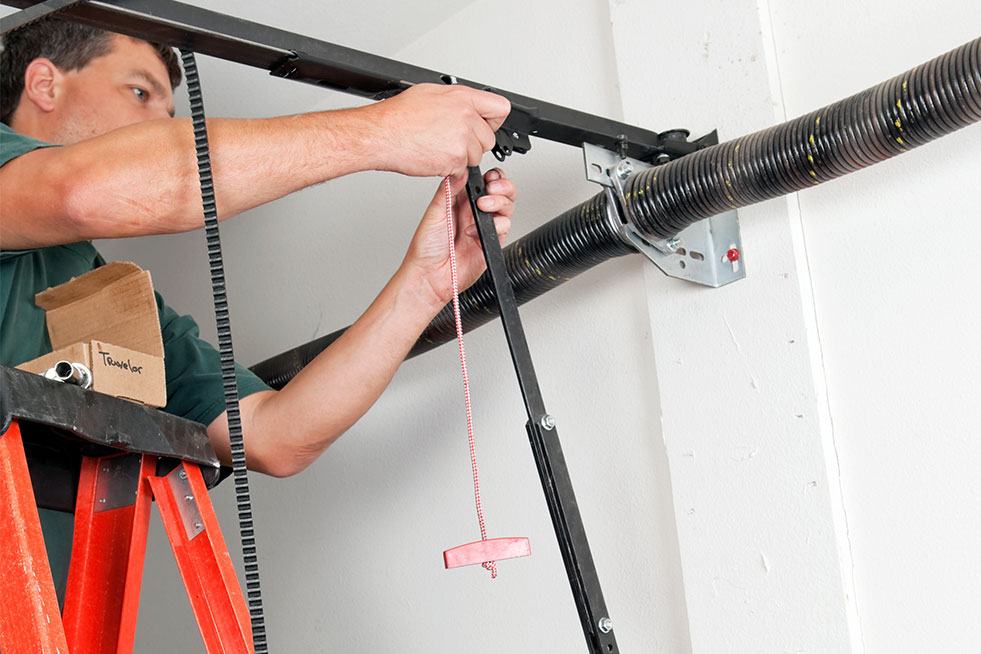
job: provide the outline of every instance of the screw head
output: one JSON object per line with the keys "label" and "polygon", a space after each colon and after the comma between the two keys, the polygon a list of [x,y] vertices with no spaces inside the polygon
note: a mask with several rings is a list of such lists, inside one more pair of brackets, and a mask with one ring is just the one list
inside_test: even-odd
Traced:
{"label": "screw head", "polygon": [[191,501],[194,499],[193,495],[189,494],[188,494],[184,496],[184,499],[187,501]]}
{"label": "screw head", "polygon": [[598,627],[601,632],[605,634],[611,632],[613,627],[612,620],[608,617],[603,617],[598,622]]}
{"label": "screw head", "polygon": [[667,240],[666,240],[665,244],[669,251],[676,252],[680,248],[682,243],[680,239],[676,238],[672,238]]}
{"label": "screw head", "polygon": [[623,179],[627,178],[633,171],[632,165],[629,161],[625,160],[621,160],[616,166],[615,171],[617,175]]}
{"label": "screw head", "polygon": [[101,504],[105,504],[107,500],[105,499],[107,498],[100,498],[99,501]]}
{"label": "screw head", "polygon": [[551,430],[555,428],[556,422],[554,417],[546,413],[541,419],[540,423],[543,428],[547,430]]}
{"label": "screw head", "polygon": [[656,158],[656,163],[660,164],[664,164],[670,161],[670,156],[667,154],[661,153],[663,154],[659,154]]}
{"label": "screw head", "polygon": [[199,530],[203,528],[203,526],[201,522],[196,522],[193,524],[194,528],[194,529]]}
{"label": "screw head", "polygon": [[181,469],[178,474],[179,478],[184,479],[186,479],[187,475],[185,470],[183,469]]}

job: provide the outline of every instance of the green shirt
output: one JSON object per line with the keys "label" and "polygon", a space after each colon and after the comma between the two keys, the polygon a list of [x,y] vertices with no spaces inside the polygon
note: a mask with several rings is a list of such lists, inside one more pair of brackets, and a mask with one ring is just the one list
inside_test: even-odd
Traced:
{"label": "green shirt", "polygon": [[[15,366],[52,351],[46,328],[44,311],[34,304],[34,294],[92,270],[106,263],[89,241],[37,249],[0,251],[0,364]],[[199,328],[191,317],[180,315],[164,303],[158,292],[156,297],[165,355],[167,402],[164,411],[207,425],[225,410],[218,351],[199,337]],[[48,144],[18,134],[0,123],[0,166],[21,155]],[[241,397],[270,388],[249,371],[238,365],[238,384]]]}
{"label": "green shirt", "polygon": [[[15,366],[52,351],[45,324],[45,312],[34,304],[34,295],[106,263],[89,241],[71,244],[27,250],[0,251],[0,364]],[[155,293],[164,345],[167,394],[165,411],[207,425],[225,410],[218,351],[199,337],[198,327],[192,318],[178,314],[164,303],[160,295]],[[71,519],[52,511],[41,510],[42,523],[56,586],[62,599],[71,547]],[[0,124],[0,166],[35,149],[51,145],[16,133],[6,125]],[[270,388],[245,368],[237,366],[240,398]]]}

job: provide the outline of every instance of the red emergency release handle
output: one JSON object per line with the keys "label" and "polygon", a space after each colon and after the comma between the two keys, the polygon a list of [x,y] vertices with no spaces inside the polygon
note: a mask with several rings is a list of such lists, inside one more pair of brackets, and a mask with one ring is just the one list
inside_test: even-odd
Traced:
{"label": "red emergency release handle", "polygon": [[499,538],[483,540],[455,547],[444,551],[444,561],[446,569],[512,558],[527,556],[531,554],[529,538],[523,537],[515,538]]}

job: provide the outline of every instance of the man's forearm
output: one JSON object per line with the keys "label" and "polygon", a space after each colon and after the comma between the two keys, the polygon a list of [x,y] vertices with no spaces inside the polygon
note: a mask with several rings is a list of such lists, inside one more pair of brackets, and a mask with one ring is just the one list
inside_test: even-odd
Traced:
{"label": "man's forearm", "polygon": [[[27,201],[19,202],[17,195],[35,193],[37,188],[16,184],[4,184],[4,215],[19,215],[9,208],[19,204],[46,215],[36,216],[27,235],[13,232],[14,224],[5,224],[4,248],[21,248],[82,240],[187,231],[202,226],[203,220],[192,130],[189,119],[166,119],[128,126],[63,148],[38,151],[8,164],[3,173],[20,173],[24,179],[44,179],[58,190],[52,197],[61,199],[46,206]],[[254,120],[217,118],[208,122],[217,206],[220,218],[227,218],[300,189],[348,173],[377,166],[370,140],[379,130],[370,124],[370,115],[361,109]],[[17,167],[33,165],[39,169],[35,174]]]}
{"label": "man's forearm", "polygon": [[[298,473],[311,463],[371,407],[387,386],[421,331],[444,305],[411,268],[402,267],[361,317],[336,341],[308,365],[280,391],[256,394],[242,401],[242,417],[249,467],[254,470],[281,477]],[[227,425],[223,416],[208,427],[212,442],[222,461],[229,461]]]}
{"label": "man's forearm", "polygon": [[[452,298],[451,265],[447,234],[445,196],[442,187],[434,196],[417,229],[400,268],[363,315],[282,390],[252,395],[242,400],[242,417],[249,468],[279,477],[297,473],[314,461],[327,447],[359,419],[379,397],[424,328]],[[457,279],[462,288],[473,282],[484,269],[483,257],[464,190],[458,189],[454,202]],[[493,212],[497,235],[503,240],[509,229],[517,190],[500,170],[495,169],[484,175],[489,194],[477,200],[482,211]],[[207,428],[213,445],[223,461],[230,461],[227,426],[223,415]]]}

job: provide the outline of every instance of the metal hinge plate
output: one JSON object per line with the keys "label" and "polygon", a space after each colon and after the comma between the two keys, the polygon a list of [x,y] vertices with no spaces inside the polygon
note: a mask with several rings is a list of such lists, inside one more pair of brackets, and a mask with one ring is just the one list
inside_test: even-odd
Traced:
{"label": "metal hinge plate", "polygon": [[669,276],[712,287],[719,287],[746,277],[737,211],[731,211],[698,221],[680,232],[672,239],[651,240],[640,234],[625,214],[629,210],[623,196],[623,182],[630,175],[652,167],[649,163],[618,155],[600,146],[584,143],[583,148],[587,179],[605,186],[609,195],[608,218],[624,240],[643,254]]}

